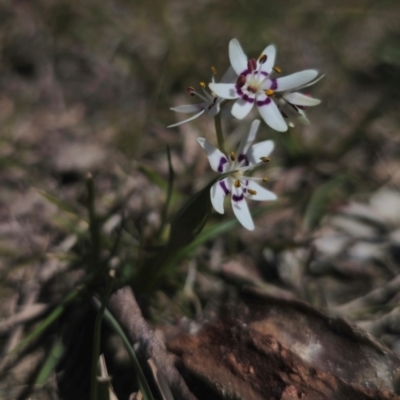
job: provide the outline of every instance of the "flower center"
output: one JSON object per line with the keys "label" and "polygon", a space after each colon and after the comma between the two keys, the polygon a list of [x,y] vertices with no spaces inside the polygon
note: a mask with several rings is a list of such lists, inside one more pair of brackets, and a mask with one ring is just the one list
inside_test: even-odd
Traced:
{"label": "flower center", "polygon": [[243,174],[244,173],[240,170],[237,170],[233,172],[232,175],[233,179],[238,180],[240,180],[242,178]]}

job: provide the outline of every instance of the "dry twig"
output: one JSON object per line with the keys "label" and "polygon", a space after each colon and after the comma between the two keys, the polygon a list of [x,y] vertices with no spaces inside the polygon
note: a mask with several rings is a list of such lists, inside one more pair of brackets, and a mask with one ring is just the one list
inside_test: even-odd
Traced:
{"label": "dry twig", "polygon": [[393,296],[399,292],[400,288],[400,276],[397,276],[389,282],[384,286],[376,289],[363,296],[357,298],[349,302],[333,308],[334,309],[330,310],[346,316],[359,310],[373,306],[382,305],[388,302]]}
{"label": "dry twig", "polygon": [[195,396],[191,393],[181,376],[159,341],[144,319],[132,291],[130,287],[125,286],[114,293],[111,297],[109,303],[109,309],[121,325],[125,332],[131,343],[139,343],[139,355],[146,359],[153,359],[158,368],[163,374],[175,398],[183,400],[196,400]]}

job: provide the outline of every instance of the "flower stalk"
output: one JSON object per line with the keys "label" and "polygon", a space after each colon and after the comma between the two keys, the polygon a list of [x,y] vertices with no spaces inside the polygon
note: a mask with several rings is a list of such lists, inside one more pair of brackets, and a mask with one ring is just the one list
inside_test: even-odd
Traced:
{"label": "flower stalk", "polygon": [[215,127],[217,139],[218,147],[219,150],[226,155],[227,155],[227,152],[225,148],[225,144],[222,129],[221,116],[220,112],[219,114],[215,115],[214,120]]}

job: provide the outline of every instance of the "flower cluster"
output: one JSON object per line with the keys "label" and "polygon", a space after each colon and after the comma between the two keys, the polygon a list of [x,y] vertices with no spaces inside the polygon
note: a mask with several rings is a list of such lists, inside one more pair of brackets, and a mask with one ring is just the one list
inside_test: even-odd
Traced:
{"label": "flower cluster", "polygon": [[[187,91],[193,96],[198,96],[203,102],[193,105],[186,105],[172,108],[173,112],[196,113],[187,120],[169,126],[174,127],[190,121],[205,113],[213,117],[228,112],[235,118],[240,120],[246,117],[255,105],[266,124],[274,130],[283,132],[297,123],[305,124],[309,123],[304,110],[308,107],[318,105],[321,101],[298,91],[312,85],[321,79],[316,70],[306,70],[281,77],[274,77],[274,74],[281,74],[281,69],[275,65],[276,48],[272,45],[267,46],[258,59],[248,59],[237,40],[233,38],[229,44],[229,55],[231,66],[219,83],[215,82],[214,77],[209,85],[210,93],[206,89],[206,85],[201,83],[202,94],[191,87]],[[254,230],[254,224],[246,200],[248,198],[259,201],[276,199],[276,195],[258,184],[257,180],[266,182],[266,178],[249,177],[248,172],[259,165],[269,161],[268,157],[274,147],[274,143],[269,140],[252,145],[261,121],[254,120],[248,133],[242,140],[237,151],[227,154],[224,148],[222,135],[217,126],[218,148],[209,143],[205,138],[198,138],[199,143],[207,154],[212,169],[224,176],[211,187],[211,201],[215,211],[224,214],[224,198],[230,193],[233,210],[240,223],[249,230]]]}

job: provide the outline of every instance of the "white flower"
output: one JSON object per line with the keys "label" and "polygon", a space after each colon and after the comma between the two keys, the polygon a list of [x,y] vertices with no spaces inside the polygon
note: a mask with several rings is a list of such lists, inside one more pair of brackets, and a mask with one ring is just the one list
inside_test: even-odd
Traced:
{"label": "white flower", "polygon": [[[291,127],[295,127],[295,123],[299,123],[305,125],[309,125],[309,121],[304,111],[307,107],[319,105],[322,102],[320,100],[304,94],[297,92],[290,91],[286,91],[278,101],[278,107],[283,117],[287,120],[287,124]],[[315,80],[311,82],[296,89],[296,90],[300,90],[306,87],[310,86],[314,84],[324,77],[323,75]]]}
{"label": "white flower", "polygon": [[231,201],[234,213],[238,220],[247,230],[254,230],[254,224],[247,204],[245,198],[261,201],[270,200],[276,200],[276,195],[255,182],[258,181],[266,181],[266,178],[260,178],[245,176],[245,172],[250,170],[258,165],[269,161],[268,157],[274,147],[273,141],[269,140],[252,145],[261,121],[255,120],[252,124],[249,132],[242,140],[239,146],[237,153],[232,152],[229,158],[212,145],[204,138],[198,138],[198,141],[205,151],[207,155],[212,169],[222,174],[231,173],[213,185],[210,192],[212,205],[217,212],[223,214],[224,212],[224,200],[227,195],[231,193]]}
{"label": "white flower", "polygon": [[[242,49],[238,40],[232,39],[229,44],[229,54],[231,65],[238,76],[236,83],[217,83],[211,82],[209,85],[210,89],[218,96],[225,99],[237,99],[232,108],[232,115],[239,119],[243,119],[251,110],[255,103],[265,122],[272,128],[278,131],[286,131],[288,127],[276,104],[272,99],[277,92],[286,92],[306,84],[315,79],[319,73],[315,70],[307,70],[299,72],[280,78],[269,78],[272,71],[279,71],[279,68],[274,67],[276,51],[275,46],[271,45],[265,48],[258,60],[254,59],[248,59]],[[294,97],[292,101],[298,101]]]}
{"label": "white flower", "polygon": [[[173,111],[184,113],[196,113],[195,115],[185,120],[168,126],[168,128],[176,127],[185,123],[193,120],[205,113],[212,117],[213,117],[220,112],[220,104],[223,99],[219,97],[217,97],[214,93],[210,93],[205,90],[206,85],[200,82],[202,93],[197,92],[193,87],[187,88],[188,93],[192,96],[198,96],[202,101],[201,103],[189,105],[184,105],[176,107],[171,108],[172,112]],[[235,82],[237,77],[235,71],[230,67],[227,71],[223,76],[221,80],[222,83]],[[214,84],[214,77],[212,77],[212,81]]]}

